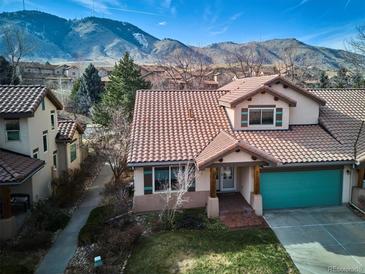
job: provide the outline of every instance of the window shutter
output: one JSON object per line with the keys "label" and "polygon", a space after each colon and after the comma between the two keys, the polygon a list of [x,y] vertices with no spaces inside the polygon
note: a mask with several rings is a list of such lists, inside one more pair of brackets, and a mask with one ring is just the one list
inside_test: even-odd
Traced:
{"label": "window shutter", "polygon": [[283,108],[276,108],[276,124],[274,124],[278,127],[281,127],[283,122],[282,120],[283,118]]}
{"label": "window shutter", "polygon": [[144,194],[152,194],[152,167],[147,167],[149,168],[144,168]]}
{"label": "window shutter", "polygon": [[241,111],[241,127],[247,127],[248,125],[248,108],[242,108]]}

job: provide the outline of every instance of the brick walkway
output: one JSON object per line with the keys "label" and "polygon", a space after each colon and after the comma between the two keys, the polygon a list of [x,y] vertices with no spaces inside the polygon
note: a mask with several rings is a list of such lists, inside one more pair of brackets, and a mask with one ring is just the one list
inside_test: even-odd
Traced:
{"label": "brick walkway", "polygon": [[243,197],[240,193],[236,192],[234,193],[224,193],[218,194],[219,199],[220,219],[223,223],[231,229],[247,228],[252,227],[266,227],[267,225],[265,221],[262,217],[256,215],[252,208]]}

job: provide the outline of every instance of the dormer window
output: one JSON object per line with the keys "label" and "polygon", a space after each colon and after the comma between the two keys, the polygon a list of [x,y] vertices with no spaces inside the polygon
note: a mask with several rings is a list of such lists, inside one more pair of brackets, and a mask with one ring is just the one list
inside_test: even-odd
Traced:
{"label": "dormer window", "polygon": [[273,125],[274,123],[274,112],[275,108],[249,108],[249,115],[248,119],[249,121],[249,125]]}

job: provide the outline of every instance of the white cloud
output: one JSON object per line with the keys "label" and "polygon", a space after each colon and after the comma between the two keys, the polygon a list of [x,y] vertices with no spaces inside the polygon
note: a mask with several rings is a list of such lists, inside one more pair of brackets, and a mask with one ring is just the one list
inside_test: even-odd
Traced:
{"label": "white cloud", "polygon": [[166,26],[167,24],[167,22],[165,21],[161,21],[163,22],[159,22],[158,25],[162,26]]}
{"label": "white cloud", "polygon": [[151,12],[142,10],[138,10],[130,9],[120,4],[121,3],[117,0],[71,0],[74,2],[79,4],[80,5],[100,13],[110,14],[110,10],[116,10],[124,12],[140,14],[157,16],[159,14]]}
{"label": "white cloud", "polygon": [[308,2],[310,0],[301,0],[298,4],[288,8],[285,10],[284,9],[284,13],[286,13],[290,11],[292,11],[300,7]]}
{"label": "white cloud", "polygon": [[214,27],[209,27],[210,31],[208,32],[212,35],[219,35],[225,33],[229,28],[233,22],[240,18],[243,14],[243,12],[240,12],[233,14],[229,17],[227,21]]}

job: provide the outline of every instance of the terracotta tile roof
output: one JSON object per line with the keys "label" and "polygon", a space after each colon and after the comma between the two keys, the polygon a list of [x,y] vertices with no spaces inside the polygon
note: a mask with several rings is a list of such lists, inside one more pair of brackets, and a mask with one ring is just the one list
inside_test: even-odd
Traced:
{"label": "terracotta tile roof", "polygon": [[[129,155],[129,163],[146,162],[173,161],[192,159],[209,143],[212,138],[218,134],[221,129],[228,128],[228,122],[224,109],[218,105],[218,99],[226,92],[222,91],[210,90],[204,91],[200,90],[192,91],[166,91],[145,90],[137,92],[131,136],[131,151]],[[190,109],[193,117],[189,119],[189,111]]]}
{"label": "terracotta tile roof", "polygon": [[217,160],[227,154],[238,148],[246,151],[252,155],[257,156],[262,159],[276,164],[278,160],[262,151],[259,150],[252,146],[248,143],[237,139],[223,130],[201,151],[201,153],[195,158],[196,162],[199,169],[203,168],[204,166]]}
{"label": "terracotta tile roof", "polygon": [[62,141],[72,141],[74,135],[76,131],[77,130],[81,135],[84,131],[84,130],[76,121],[70,120],[59,120],[58,125],[58,133],[56,137],[57,140]]}
{"label": "terracotta tile roof", "polygon": [[58,109],[62,109],[62,105],[53,93],[48,89],[42,86],[22,85],[0,85],[0,117],[31,117],[34,113],[38,107],[44,97],[47,96],[51,101]]}
{"label": "terracotta tile roof", "polygon": [[18,184],[23,182],[23,180],[44,166],[44,161],[32,158],[28,156],[22,155],[15,153],[3,150],[0,149],[0,185],[9,184]]}
{"label": "terracotta tile roof", "polygon": [[270,87],[272,83],[279,81],[284,84],[289,86],[298,92],[308,97],[317,102],[321,105],[325,105],[325,101],[321,98],[315,95],[300,87],[293,84],[280,75],[268,75],[270,76],[265,76],[251,77],[239,79],[233,81],[222,87],[218,90],[225,90],[229,92],[222,96],[219,100],[222,105],[229,106],[233,106],[237,103],[246,98],[255,94],[260,88],[265,87]]}
{"label": "terracotta tile roof", "polygon": [[[218,99],[227,92],[221,90],[201,91],[153,91],[137,91],[134,116],[132,125],[131,148],[128,161],[130,165],[135,165],[148,162],[181,161],[186,160],[194,160],[222,129],[237,139],[242,141],[259,150],[266,155],[271,155],[284,164],[289,163],[333,161],[353,160],[353,152],[334,138],[323,128],[319,125],[303,126],[291,126],[290,130],[276,131],[245,131],[233,132],[224,108],[219,105]],[[193,114],[193,118],[189,119],[189,109]]]}
{"label": "terracotta tile roof", "polygon": [[355,142],[357,145],[357,158],[361,158],[365,156],[365,126],[362,127],[362,124],[365,120],[365,89],[312,89],[311,92],[325,99],[327,103],[326,106],[322,106],[320,109],[320,122],[328,131],[334,137],[351,151],[355,152],[354,150]]}

